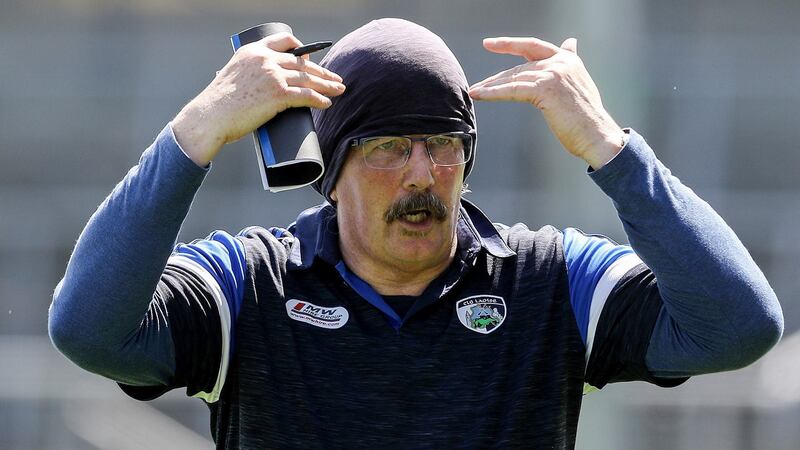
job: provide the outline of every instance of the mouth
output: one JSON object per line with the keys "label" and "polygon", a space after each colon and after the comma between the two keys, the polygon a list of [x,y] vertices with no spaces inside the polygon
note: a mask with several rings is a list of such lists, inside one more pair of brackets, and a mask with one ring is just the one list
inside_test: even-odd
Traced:
{"label": "mouth", "polygon": [[431,192],[419,192],[395,201],[384,214],[385,221],[390,224],[396,220],[398,220],[407,226],[418,229],[431,226],[434,221],[441,222],[445,221],[447,217],[448,208],[440,198]]}
{"label": "mouth", "polygon": [[405,222],[413,224],[419,224],[425,222],[432,214],[430,210],[424,209],[417,209],[419,210],[414,210],[401,215],[400,218]]}

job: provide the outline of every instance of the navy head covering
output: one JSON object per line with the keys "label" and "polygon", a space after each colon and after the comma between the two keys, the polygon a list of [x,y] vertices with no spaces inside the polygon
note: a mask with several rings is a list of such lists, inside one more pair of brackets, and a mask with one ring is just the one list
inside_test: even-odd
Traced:
{"label": "navy head covering", "polygon": [[[332,47],[320,64],[341,76],[347,88],[344,94],[332,98],[332,106],[327,109],[312,111],[326,169],[325,175],[314,183],[314,188],[332,202],[330,195],[354,138],[382,135],[431,134],[446,132],[467,132],[473,136],[473,143],[477,143],[475,115],[472,101],[468,94],[468,84],[462,68],[442,39],[424,27],[402,19],[379,19],[371,22],[346,35]],[[475,157],[474,153],[465,168],[465,179],[471,170]]]}

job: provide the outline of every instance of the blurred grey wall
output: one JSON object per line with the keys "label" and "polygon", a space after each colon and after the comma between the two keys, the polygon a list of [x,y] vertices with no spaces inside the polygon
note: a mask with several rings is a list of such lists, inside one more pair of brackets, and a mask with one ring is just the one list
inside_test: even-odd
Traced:
{"label": "blurred grey wall", "polygon": [[[93,211],[175,113],[207,84],[232,53],[227,36],[257,23],[283,20],[305,41],[338,38],[372,18],[395,16],[417,21],[443,36],[473,82],[518,63],[517,58],[490,54],[480,47],[483,36],[533,35],[558,43],[569,36],[577,36],[579,52],[603,94],[605,105],[619,123],[641,132],[672,171],[713,205],[742,238],[782,299],[788,335],[796,331],[800,308],[795,294],[800,288],[799,242],[794,235],[800,224],[800,37],[800,3],[793,0],[760,3],[743,1],[667,2],[626,0],[574,1],[433,1],[345,0],[333,3],[304,0],[253,1],[149,0],[135,2],[78,0],[6,1],[0,3],[0,448],[209,448],[206,407],[174,393],[150,405],[126,400],[111,383],[78,370],[52,350],[45,335],[48,304],[81,228]],[[799,449],[800,389],[795,382],[793,340],[787,340],[763,362],[741,372],[700,377],[679,388],[665,391],[644,385],[614,385],[585,398],[578,447],[586,449]],[[626,241],[611,205],[584,174],[585,166],[565,154],[533,108],[524,104],[478,104],[479,150],[476,169],[469,181],[473,199],[497,222],[578,227]],[[187,241],[219,228],[235,231],[250,224],[283,225],[321,198],[310,189],[271,195],[261,191],[252,142],[247,138],[228,147],[215,162],[180,236]]]}

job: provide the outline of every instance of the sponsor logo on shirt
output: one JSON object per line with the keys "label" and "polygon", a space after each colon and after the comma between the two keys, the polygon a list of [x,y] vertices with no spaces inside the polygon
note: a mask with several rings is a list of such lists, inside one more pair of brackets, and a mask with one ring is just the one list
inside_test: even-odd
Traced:
{"label": "sponsor logo on shirt", "polygon": [[286,310],[288,315],[291,319],[310,324],[318,327],[330,329],[336,329],[340,328],[346,324],[349,318],[349,313],[345,308],[340,306],[332,307],[318,306],[306,301],[291,299],[286,302]]}
{"label": "sponsor logo on shirt", "polygon": [[496,330],[504,321],[506,314],[506,306],[503,298],[498,296],[490,295],[477,295],[465,298],[456,302],[456,312],[460,322],[467,328],[472,331],[483,334],[488,334]]}

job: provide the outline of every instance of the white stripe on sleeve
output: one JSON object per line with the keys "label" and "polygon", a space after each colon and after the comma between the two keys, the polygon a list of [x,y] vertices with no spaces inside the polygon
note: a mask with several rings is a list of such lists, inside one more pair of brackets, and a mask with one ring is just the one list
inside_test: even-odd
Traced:
{"label": "white stripe on sleeve", "polygon": [[190,271],[198,276],[209,289],[216,304],[219,314],[221,333],[221,342],[222,346],[221,350],[220,365],[216,382],[211,392],[198,392],[192,396],[200,398],[209,403],[213,403],[219,400],[220,393],[224,385],[227,373],[229,358],[231,318],[227,301],[221,288],[215,278],[205,269],[198,263],[185,256],[179,255],[174,255],[169,258],[168,263]]}
{"label": "white stripe on sleeve", "polygon": [[588,363],[591,353],[595,334],[602,311],[610,293],[622,277],[633,268],[642,262],[638,256],[634,253],[629,253],[620,257],[607,268],[595,287],[592,297],[590,309],[586,341],[586,362]]}

